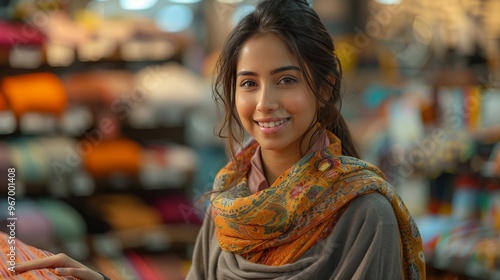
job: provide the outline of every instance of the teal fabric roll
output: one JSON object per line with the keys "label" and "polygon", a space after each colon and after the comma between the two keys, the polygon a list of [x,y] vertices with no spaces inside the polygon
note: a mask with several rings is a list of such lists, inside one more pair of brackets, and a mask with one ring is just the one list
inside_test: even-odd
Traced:
{"label": "teal fabric roll", "polygon": [[57,238],[62,241],[69,241],[82,240],[87,235],[87,228],[84,220],[74,208],[60,200],[45,198],[37,201],[42,211],[47,217],[52,225]]}
{"label": "teal fabric roll", "polygon": [[[16,223],[16,238],[17,238],[30,245],[45,250],[52,250],[56,249],[56,244],[55,240],[54,229],[47,216],[43,212],[38,204],[34,201],[25,197],[24,199],[16,199],[15,216],[17,218]],[[0,209],[6,209],[1,213],[2,220],[5,220],[7,212],[7,199],[3,200],[0,200]],[[4,229],[9,229],[6,227],[1,227]]]}

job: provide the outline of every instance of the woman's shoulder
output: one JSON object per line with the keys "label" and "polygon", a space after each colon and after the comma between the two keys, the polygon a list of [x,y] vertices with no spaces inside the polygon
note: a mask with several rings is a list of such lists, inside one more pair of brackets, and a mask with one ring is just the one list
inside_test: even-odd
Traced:
{"label": "woman's shoulder", "polygon": [[372,192],[365,194],[361,195],[352,200],[352,201],[348,206],[344,215],[354,216],[358,218],[363,218],[360,220],[369,220],[377,223],[390,224],[397,224],[396,215],[392,205],[390,201],[382,194],[378,192]]}

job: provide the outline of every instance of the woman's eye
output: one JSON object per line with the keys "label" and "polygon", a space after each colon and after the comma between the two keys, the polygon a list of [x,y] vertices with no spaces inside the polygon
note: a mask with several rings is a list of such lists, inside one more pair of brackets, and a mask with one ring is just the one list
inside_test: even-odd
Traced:
{"label": "woman's eye", "polygon": [[245,88],[252,87],[256,86],[256,83],[252,81],[246,80],[247,81],[243,81],[240,85],[242,87],[247,87]]}
{"label": "woman's eye", "polygon": [[296,79],[289,77],[285,77],[279,81],[279,84],[282,84],[287,85],[292,84],[296,82]]}

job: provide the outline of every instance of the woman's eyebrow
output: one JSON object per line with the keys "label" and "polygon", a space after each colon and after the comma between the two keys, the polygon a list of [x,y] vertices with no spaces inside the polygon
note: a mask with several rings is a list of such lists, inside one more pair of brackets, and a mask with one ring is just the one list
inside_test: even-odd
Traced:
{"label": "woman's eyebrow", "polygon": [[254,72],[248,71],[241,71],[237,73],[237,77],[240,76],[256,76],[258,75]]}
{"label": "woman's eyebrow", "polygon": [[[302,71],[299,67],[291,65],[287,66],[280,67],[271,71],[270,72],[271,75],[277,74],[277,73],[286,71],[293,70],[297,71],[302,72]],[[256,76],[258,75],[254,72],[250,71],[241,71],[237,73],[237,76]]]}
{"label": "woman's eyebrow", "polygon": [[273,75],[277,73],[286,71],[291,70],[299,71],[300,72],[302,71],[299,67],[291,65],[287,66],[285,66],[275,69],[270,72],[271,75]]}

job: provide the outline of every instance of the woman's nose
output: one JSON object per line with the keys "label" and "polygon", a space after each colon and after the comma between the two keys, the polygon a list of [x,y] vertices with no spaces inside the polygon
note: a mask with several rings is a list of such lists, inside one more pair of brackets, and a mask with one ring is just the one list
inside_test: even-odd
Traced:
{"label": "woman's nose", "polygon": [[266,112],[275,110],[279,108],[279,102],[272,90],[266,87],[263,87],[260,92],[259,94],[257,106],[257,110],[261,112]]}

